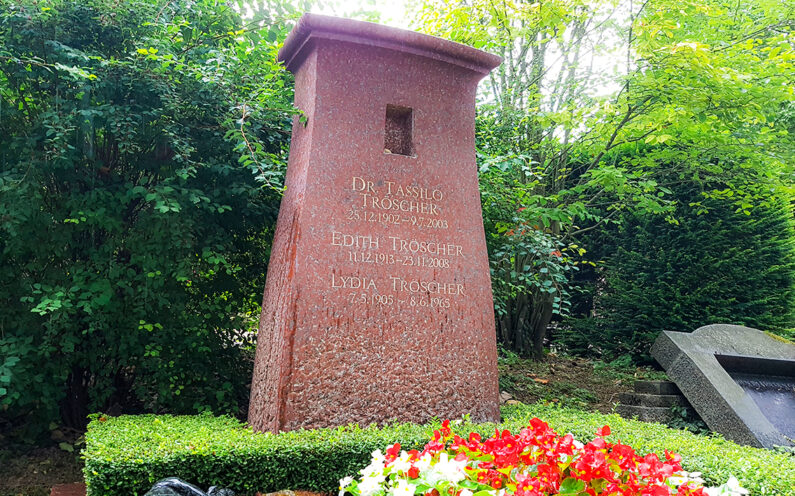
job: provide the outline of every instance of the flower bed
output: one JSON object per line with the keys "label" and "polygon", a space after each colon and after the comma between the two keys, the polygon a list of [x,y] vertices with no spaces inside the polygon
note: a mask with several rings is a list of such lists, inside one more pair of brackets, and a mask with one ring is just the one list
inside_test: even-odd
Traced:
{"label": "flower bed", "polygon": [[[439,425],[394,424],[381,428],[346,427],[274,434],[256,434],[234,418],[205,415],[192,416],[142,415],[93,419],[86,435],[84,474],[90,496],[101,496],[142,494],[161,478],[175,476],[204,487],[215,485],[231,488],[243,494],[274,491],[287,488],[336,493],[341,478],[354,474],[371,462],[371,452],[397,442],[406,450],[422,450],[428,438]],[[504,422],[498,429],[517,433],[535,417],[540,417],[558,432],[571,432],[577,440],[590,441],[595,431],[606,424],[612,426],[611,438],[633,447],[638,452],[654,452],[664,461],[666,449],[681,454],[683,470],[702,473],[707,485],[716,486],[723,484],[733,475],[755,496],[772,495],[795,495],[795,458],[779,453],[746,447],[718,438],[709,438],[667,428],[663,426],[622,419],[615,415],[605,415],[542,405],[520,405],[503,409]],[[494,434],[496,425],[463,423],[452,429],[462,437],[474,431],[485,438]]]}
{"label": "flower bed", "polygon": [[704,496],[703,488],[697,481],[689,479],[682,471],[680,456],[667,451],[662,461],[655,453],[639,456],[631,446],[607,441],[610,431],[609,425],[596,431],[596,438],[584,445],[575,440],[572,434],[560,436],[539,418],[532,418],[528,426],[515,435],[506,429],[483,441],[479,433],[470,433],[467,439],[452,434],[449,421],[445,421],[422,450],[401,451],[399,442],[388,448],[385,455],[375,450],[370,464],[360,472],[363,477],[358,481],[349,476],[340,481],[340,496],[415,496],[501,496],[508,494],[519,496],[576,495],[631,496]]}

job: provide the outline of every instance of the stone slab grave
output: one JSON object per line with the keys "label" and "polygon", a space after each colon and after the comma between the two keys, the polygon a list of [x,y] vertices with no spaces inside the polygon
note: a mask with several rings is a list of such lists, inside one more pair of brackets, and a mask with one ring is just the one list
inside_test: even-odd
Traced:
{"label": "stone slab grave", "polygon": [[500,63],[500,57],[435,37],[359,21],[309,14],[303,16],[286,40],[278,57],[295,76],[295,103],[306,119],[294,121],[287,176],[268,270],[252,385],[249,420],[254,429],[274,431],[397,420],[422,422],[434,417],[453,418],[469,413],[475,421],[495,421],[499,418],[496,338],[491,289],[474,151],[475,94],[478,82]]}
{"label": "stone slab grave", "polygon": [[709,428],[739,443],[759,447],[792,446],[795,435],[795,345],[775,338],[759,330],[735,325],[716,324],[702,327],[691,333],[663,331],[652,347],[651,354],[662,366],[670,379],[674,381]]}

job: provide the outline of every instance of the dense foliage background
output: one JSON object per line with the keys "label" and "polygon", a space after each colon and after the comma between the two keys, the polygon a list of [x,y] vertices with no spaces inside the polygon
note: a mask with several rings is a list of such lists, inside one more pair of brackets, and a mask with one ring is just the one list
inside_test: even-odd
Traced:
{"label": "dense foliage background", "polygon": [[626,215],[621,224],[595,235],[588,242],[604,259],[598,270],[584,271],[572,284],[586,291],[574,297],[578,305],[564,325],[557,330],[553,338],[554,343],[573,353],[605,359],[653,363],[648,349],[661,330],[689,332],[707,323],[726,322],[775,331],[792,337],[793,277],[795,273],[795,253],[791,210],[783,203],[757,207],[751,216],[736,212],[731,202],[707,199],[708,212],[699,214],[687,205],[698,199],[698,191],[678,188],[677,224],[672,226],[659,216]]}
{"label": "dense foliage background", "polygon": [[[282,184],[292,114],[292,79],[275,61],[276,50],[303,7],[286,2],[129,0],[0,0],[0,309],[0,430],[28,440],[54,420],[81,428],[88,412],[241,412],[247,402],[251,348]],[[704,0],[493,2],[486,0],[425,0],[416,12],[413,27],[503,55],[504,62],[483,85],[477,123],[477,144],[485,227],[492,265],[498,338],[505,348],[541,359],[548,347],[610,359],[646,361],[648,346],[661,329],[689,330],[716,321],[746,324],[789,335],[795,326],[794,142],[795,6],[791,2]]]}
{"label": "dense foliage background", "polygon": [[[664,329],[691,330],[707,322],[701,318],[747,324],[782,333],[795,326],[792,205],[795,192],[793,97],[795,5],[786,2],[670,1],[629,2],[556,0],[546,2],[427,0],[418,20],[420,29],[500,54],[505,59],[486,82],[478,119],[478,138],[483,206],[492,265],[499,340],[521,354],[542,358],[550,337],[547,332],[555,327],[586,329],[589,349],[609,351],[608,356],[630,350],[642,361],[655,335]],[[717,253],[696,252],[669,276],[678,291],[659,291],[659,249],[673,259],[681,245],[658,246],[656,236],[681,238],[699,222],[699,234]],[[759,223],[774,210],[783,216],[770,233],[732,250],[720,243],[735,242],[734,233],[765,230]],[[713,259],[727,256],[721,291],[701,290],[696,276],[717,268]],[[653,232],[646,240],[619,234],[614,225],[647,223]],[[715,209],[723,225],[694,219]],[[576,317],[598,317],[598,322],[565,321],[571,309]],[[627,270],[631,262],[634,270],[648,269],[646,279]],[[601,294],[610,288],[624,304]],[[649,297],[633,305],[631,298],[639,293]],[[630,250],[635,260],[623,259]],[[649,305],[658,307],[650,316]]]}
{"label": "dense foliage background", "polygon": [[0,1],[0,308],[0,402],[3,412],[0,428],[18,427],[37,432],[59,416],[67,425],[82,427],[90,410],[193,412],[206,409],[236,413],[247,400],[250,365],[243,357],[253,338],[250,331],[257,318],[269,249],[269,233],[275,222],[288,140],[292,94],[290,79],[275,63],[276,40],[284,36],[285,23],[274,23],[270,17],[291,14],[270,9],[245,22],[227,2],[123,2],[109,0],[12,2]]}

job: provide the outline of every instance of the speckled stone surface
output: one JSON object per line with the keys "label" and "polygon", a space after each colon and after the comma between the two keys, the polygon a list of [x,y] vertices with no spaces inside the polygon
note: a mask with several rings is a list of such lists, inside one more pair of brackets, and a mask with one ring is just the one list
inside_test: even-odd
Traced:
{"label": "speckled stone surface", "polygon": [[87,491],[85,483],[74,483],[70,484],[60,484],[53,487],[51,491],[50,496],[85,496]]}
{"label": "speckled stone surface", "polygon": [[710,428],[739,443],[759,447],[771,448],[776,445],[788,446],[793,444],[786,438],[792,433],[785,433],[768,419],[770,412],[764,411],[736,380],[737,374],[752,372],[759,376],[789,384],[791,392],[795,396],[795,346],[775,339],[761,331],[743,326],[716,324],[702,327],[691,333],[663,331],[651,348],[651,354],[662,366],[670,379],[674,381],[693,407]]}
{"label": "speckled stone surface", "polygon": [[294,122],[287,178],[270,261],[261,317],[248,421],[257,430],[273,431],[398,420],[423,422],[432,417],[453,418],[469,413],[476,421],[496,421],[499,417],[494,315],[474,151],[475,92],[478,81],[500,62],[499,57],[434,37],[363,22],[306,14],[285,42],[280,58],[296,76],[296,106],[304,112],[306,123]]}

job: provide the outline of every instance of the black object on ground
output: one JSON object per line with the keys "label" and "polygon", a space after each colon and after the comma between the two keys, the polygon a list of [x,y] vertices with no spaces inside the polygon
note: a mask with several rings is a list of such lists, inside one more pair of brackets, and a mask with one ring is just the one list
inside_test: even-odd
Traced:
{"label": "black object on ground", "polygon": [[235,496],[235,494],[231,489],[218,488],[214,486],[210,487],[206,493],[197,487],[178,478],[167,478],[156,483],[144,496]]}

